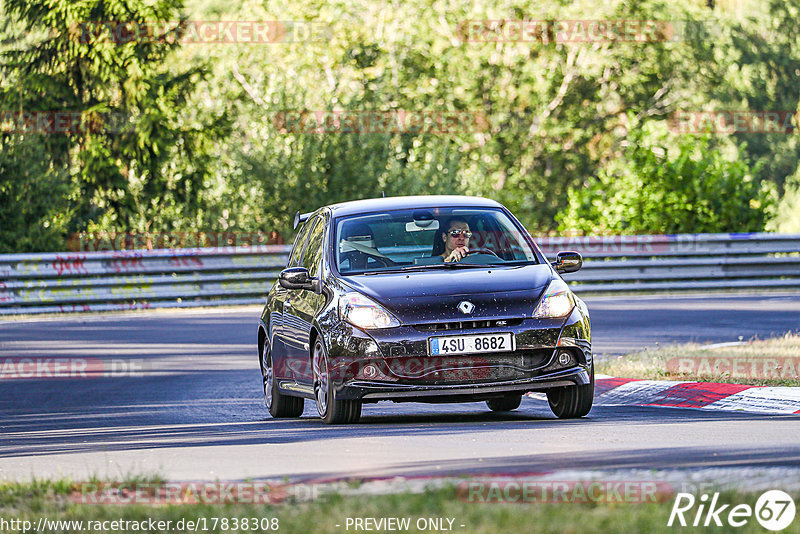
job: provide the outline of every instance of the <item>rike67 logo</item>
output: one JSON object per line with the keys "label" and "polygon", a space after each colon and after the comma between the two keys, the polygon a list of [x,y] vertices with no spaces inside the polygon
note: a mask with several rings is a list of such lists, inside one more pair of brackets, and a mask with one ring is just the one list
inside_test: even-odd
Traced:
{"label": "rike67 logo", "polygon": [[719,493],[714,493],[711,498],[706,494],[701,495],[699,499],[688,493],[678,493],[674,502],[667,526],[695,527],[726,526],[738,528],[747,524],[754,516],[760,525],[766,529],[773,531],[780,531],[789,526],[795,518],[796,511],[795,504],[791,496],[780,490],[769,490],[762,494],[758,499],[754,507],[747,504],[732,505],[719,503]]}

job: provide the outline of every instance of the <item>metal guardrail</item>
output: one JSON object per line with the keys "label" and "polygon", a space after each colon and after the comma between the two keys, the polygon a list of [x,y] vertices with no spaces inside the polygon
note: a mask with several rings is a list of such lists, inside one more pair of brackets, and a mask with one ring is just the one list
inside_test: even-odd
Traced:
{"label": "metal guardrail", "polygon": [[[288,259],[290,245],[197,249],[176,249],[94,252],[0,255],[0,315],[99,311],[262,303],[267,292]],[[755,233],[751,234],[693,234],[592,237],[548,237],[536,239],[548,258],[560,250],[578,250],[585,258],[583,270],[566,276],[576,293],[590,293],[731,289],[744,288],[800,288],[800,235]]]}
{"label": "metal guardrail", "polygon": [[92,252],[0,255],[0,315],[145,309],[167,307],[187,307],[260,303],[280,271],[286,265],[291,246],[228,247],[205,249],[176,249]]}
{"label": "metal guardrail", "polygon": [[581,293],[741,289],[800,288],[800,234],[742,233],[724,234],[690,234],[589,237],[549,237],[536,240],[548,258],[560,250],[578,250],[586,260],[581,271],[566,277],[574,291]]}

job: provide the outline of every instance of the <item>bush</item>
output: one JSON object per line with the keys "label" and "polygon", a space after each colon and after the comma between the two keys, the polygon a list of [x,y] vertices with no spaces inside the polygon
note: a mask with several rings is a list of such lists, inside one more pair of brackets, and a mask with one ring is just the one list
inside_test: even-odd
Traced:
{"label": "bush", "polygon": [[581,187],[569,189],[568,209],[557,217],[560,231],[587,234],[662,234],[685,233],[752,232],[764,230],[774,201],[774,191],[770,184],[760,184],[752,176],[758,171],[742,159],[728,160],[719,148],[711,148],[709,136],[688,136],[682,138],[674,149],[665,148],[664,138],[658,143],[649,143],[640,129],[631,133],[624,156],[615,159],[601,169],[597,178]]}
{"label": "bush", "polygon": [[794,177],[789,179],[784,190],[784,193],[780,200],[775,207],[775,216],[770,222],[767,228],[769,231],[773,231],[781,233],[800,233],[800,211],[797,206],[800,206],[800,171]]}

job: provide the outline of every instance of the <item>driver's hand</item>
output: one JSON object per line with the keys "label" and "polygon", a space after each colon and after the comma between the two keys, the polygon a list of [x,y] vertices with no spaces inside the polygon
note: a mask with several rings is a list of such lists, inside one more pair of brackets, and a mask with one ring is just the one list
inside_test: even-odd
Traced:
{"label": "driver's hand", "polygon": [[459,261],[465,257],[469,253],[469,249],[466,247],[458,247],[451,252],[444,260],[446,262],[455,262]]}

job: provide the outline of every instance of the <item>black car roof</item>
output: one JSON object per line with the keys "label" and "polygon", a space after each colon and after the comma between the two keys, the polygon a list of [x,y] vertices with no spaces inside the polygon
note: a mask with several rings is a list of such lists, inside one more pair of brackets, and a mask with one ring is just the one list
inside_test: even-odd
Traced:
{"label": "black car roof", "polygon": [[312,215],[322,209],[329,209],[334,217],[356,215],[384,211],[415,208],[471,207],[478,208],[503,208],[501,204],[493,200],[481,197],[452,195],[424,195],[420,196],[405,196],[365,199],[338,203],[322,207],[312,212],[304,213],[297,212],[294,223],[295,229]]}
{"label": "black car roof", "polygon": [[499,203],[493,200],[480,197],[448,195],[427,195],[425,196],[409,196],[391,197],[359,200],[340,203],[327,206],[331,211],[333,216],[346,216],[379,211],[409,208],[465,207],[503,207]]}

